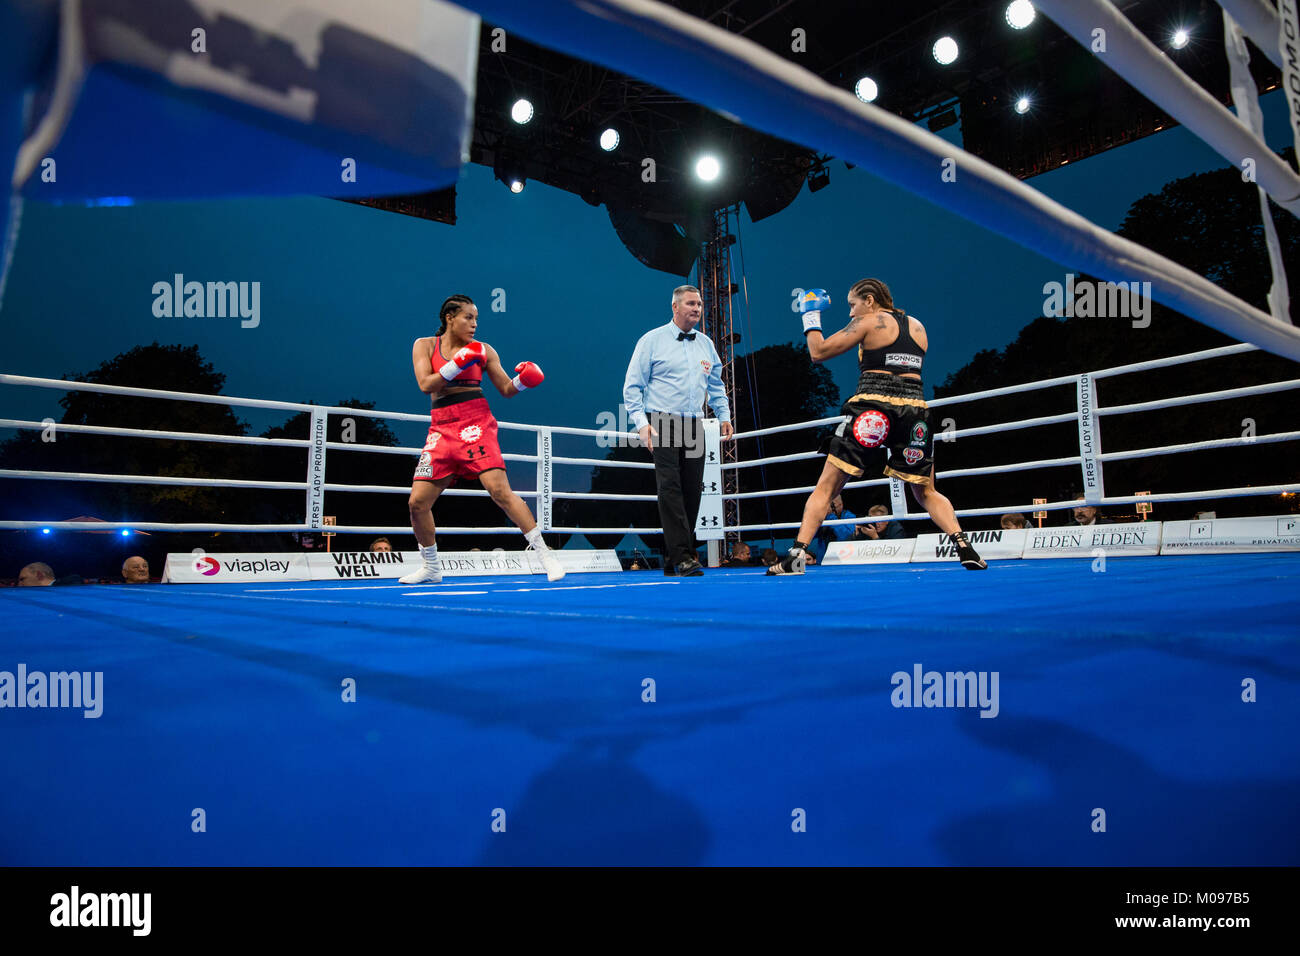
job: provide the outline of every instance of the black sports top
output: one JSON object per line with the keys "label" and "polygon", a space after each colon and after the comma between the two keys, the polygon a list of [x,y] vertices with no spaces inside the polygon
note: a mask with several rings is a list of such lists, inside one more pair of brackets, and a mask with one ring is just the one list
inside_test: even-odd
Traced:
{"label": "black sports top", "polygon": [[911,337],[908,318],[902,310],[889,310],[899,325],[899,334],[893,342],[883,347],[868,350],[859,346],[859,361],[860,375],[870,370],[885,370],[894,374],[921,373],[925,352]]}

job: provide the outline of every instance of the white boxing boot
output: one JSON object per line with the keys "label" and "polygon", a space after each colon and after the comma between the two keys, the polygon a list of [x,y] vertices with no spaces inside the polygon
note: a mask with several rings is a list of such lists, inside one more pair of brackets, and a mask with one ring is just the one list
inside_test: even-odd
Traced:
{"label": "white boxing boot", "polygon": [[408,585],[425,584],[437,584],[442,582],[442,573],[438,560],[436,544],[428,548],[421,546],[419,550],[424,563],[419,570],[399,578],[399,583]]}

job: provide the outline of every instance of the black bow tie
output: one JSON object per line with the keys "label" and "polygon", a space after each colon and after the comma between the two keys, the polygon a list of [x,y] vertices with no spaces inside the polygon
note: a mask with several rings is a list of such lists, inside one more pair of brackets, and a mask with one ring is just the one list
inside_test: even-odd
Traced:
{"label": "black bow tie", "polygon": [[693,341],[695,338],[697,333],[680,332],[677,338],[678,341],[686,340],[689,341]]}

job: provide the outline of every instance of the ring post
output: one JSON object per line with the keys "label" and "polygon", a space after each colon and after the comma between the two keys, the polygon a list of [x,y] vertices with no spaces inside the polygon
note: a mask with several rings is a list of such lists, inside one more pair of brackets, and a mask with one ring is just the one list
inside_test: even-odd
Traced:
{"label": "ring post", "polygon": [[1084,496],[1086,504],[1099,505],[1105,494],[1102,468],[1099,423],[1097,413],[1096,379],[1089,372],[1078,376],[1076,386],[1079,443]]}
{"label": "ring post", "polygon": [[890,477],[891,518],[900,519],[907,515],[907,504],[903,481],[897,478]]}
{"label": "ring post", "polygon": [[696,539],[708,542],[708,567],[718,567],[721,562],[721,544],[725,535],[723,507],[723,478],[721,465],[720,422],[716,419],[705,419],[702,423],[705,447],[700,451],[705,455],[699,514],[696,524]]}
{"label": "ring post", "polygon": [[552,437],[551,428],[541,426],[537,431],[537,476],[536,487],[537,491],[536,518],[541,531],[545,533],[551,530],[553,526],[552,506],[553,502],[552,493],[553,488]]}
{"label": "ring post", "polygon": [[311,412],[309,439],[311,443],[308,456],[305,524],[313,530],[323,527],[323,505],[325,478],[326,451],[328,412],[320,408],[313,408]]}

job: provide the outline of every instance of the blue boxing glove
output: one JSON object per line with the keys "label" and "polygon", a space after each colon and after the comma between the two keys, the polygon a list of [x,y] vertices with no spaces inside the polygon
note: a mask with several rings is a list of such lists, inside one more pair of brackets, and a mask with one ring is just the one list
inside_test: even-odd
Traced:
{"label": "blue boxing glove", "polygon": [[799,309],[802,314],[803,330],[805,335],[814,330],[821,332],[821,311],[830,307],[831,301],[827,292],[822,289],[810,289],[805,291],[799,302]]}

